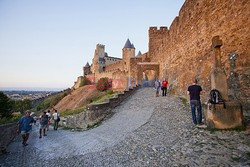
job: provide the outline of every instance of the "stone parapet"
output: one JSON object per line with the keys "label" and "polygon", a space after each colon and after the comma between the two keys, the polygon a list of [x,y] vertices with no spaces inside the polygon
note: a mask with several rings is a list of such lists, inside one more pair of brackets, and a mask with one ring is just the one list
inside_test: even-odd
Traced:
{"label": "stone parapet", "polygon": [[5,152],[8,145],[17,135],[17,123],[13,123],[11,124],[1,125],[0,128],[0,154],[4,153]]}

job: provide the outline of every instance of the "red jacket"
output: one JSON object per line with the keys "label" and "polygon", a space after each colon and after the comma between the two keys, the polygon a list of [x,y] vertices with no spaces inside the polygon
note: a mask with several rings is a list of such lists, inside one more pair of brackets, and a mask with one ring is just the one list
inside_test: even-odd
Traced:
{"label": "red jacket", "polygon": [[169,81],[164,80],[162,83],[162,87],[167,88],[168,82]]}

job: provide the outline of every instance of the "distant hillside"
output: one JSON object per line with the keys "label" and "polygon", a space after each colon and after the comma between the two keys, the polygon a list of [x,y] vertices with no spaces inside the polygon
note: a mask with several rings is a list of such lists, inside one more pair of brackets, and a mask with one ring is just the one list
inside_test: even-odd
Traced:
{"label": "distant hillside", "polygon": [[94,99],[105,94],[105,92],[101,92],[96,89],[92,88],[91,89],[87,86],[83,86],[73,91],[62,99],[59,103],[58,103],[53,107],[56,109],[60,112],[61,111],[63,111],[67,109],[74,109],[82,107],[89,103]]}

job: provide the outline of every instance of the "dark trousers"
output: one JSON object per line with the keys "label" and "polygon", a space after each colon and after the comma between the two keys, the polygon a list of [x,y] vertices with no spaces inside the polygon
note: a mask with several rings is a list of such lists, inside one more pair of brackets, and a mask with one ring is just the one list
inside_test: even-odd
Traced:
{"label": "dark trousers", "polygon": [[167,92],[167,87],[163,87],[162,90],[162,96],[166,96]]}
{"label": "dark trousers", "polygon": [[59,121],[58,120],[54,120],[54,130],[57,130],[58,128],[58,123]]}
{"label": "dark trousers", "polygon": [[[198,122],[198,124],[202,123],[202,111],[201,102],[198,100],[190,100],[191,109],[192,115],[192,119],[194,124],[197,125]],[[196,108],[197,110],[197,117],[196,114]]]}

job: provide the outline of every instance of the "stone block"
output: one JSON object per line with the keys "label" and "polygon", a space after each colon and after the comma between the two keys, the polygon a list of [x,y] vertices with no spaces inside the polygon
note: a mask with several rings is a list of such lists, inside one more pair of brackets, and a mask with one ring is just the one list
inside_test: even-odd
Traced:
{"label": "stone block", "polygon": [[243,113],[242,108],[240,103],[236,102],[226,102],[226,107],[225,109],[223,104],[207,105],[205,107],[205,122],[208,127],[214,129],[230,129],[240,127],[244,126],[243,125]]}
{"label": "stone block", "polygon": [[6,149],[8,145],[17,135],[16,130],[17,132],[17,124],[15,123],[10,123],[12,124],[1,125],[0,128],[0,155],[4,153],[6,153]]}

